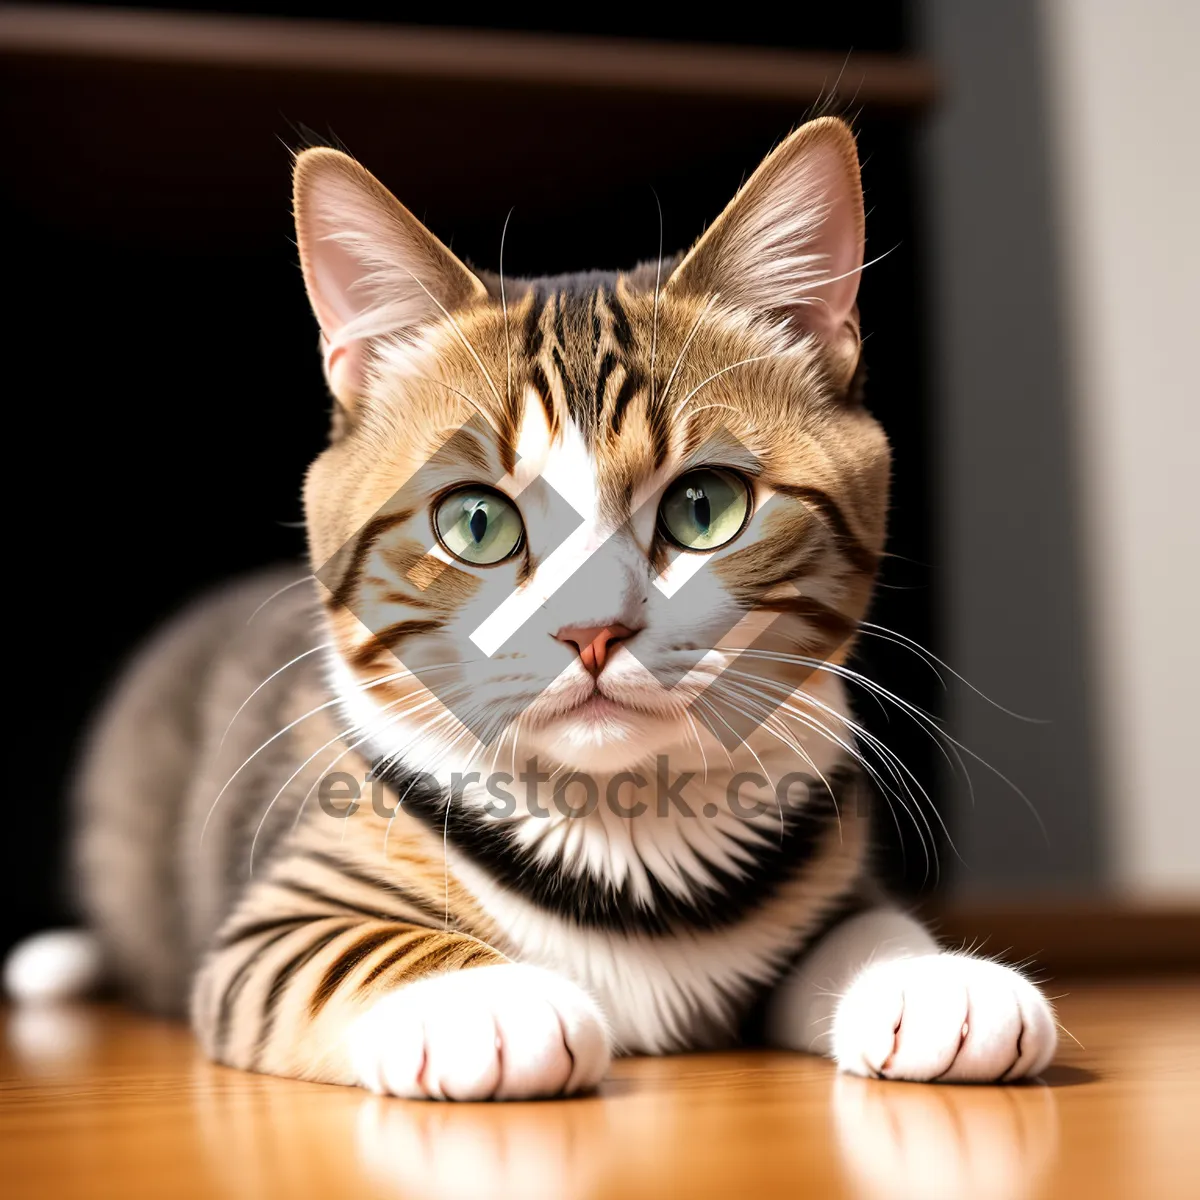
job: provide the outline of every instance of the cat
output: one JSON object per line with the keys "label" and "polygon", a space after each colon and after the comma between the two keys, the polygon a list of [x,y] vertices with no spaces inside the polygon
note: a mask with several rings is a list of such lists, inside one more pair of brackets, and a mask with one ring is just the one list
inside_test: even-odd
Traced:
{"label": "cat", "polygon": [[333,412],[329,444],[309,469],[303,493],[312,571],[268,571],[197,603],[138,655],[91,733],[78,788],[74,875],[107,972],[143,1007],[189,1017],[206,1053],[235,1067],[416,1097],[462,1100],[567,1096],[599,1085],[614,1053],[662,1054],[756,1041],[832,1057],[843,1071],[889,1079],[1006,1082],[1038,1074],[1055,1054],[1056,1026],[1049,1002],[1018,970],[948,951],[871,882],[869,794],[842,679],[884,545],[890,457],[884,433],[863,405],[857,289],[864,258],[864,212],[856,142],[845,122],[822,116],[779,143],[687,254],[622,273],[516,280],[470,270],[358,163],[333,148],[306,149],[295,161],[295,218],[302,273],[316,319]]}

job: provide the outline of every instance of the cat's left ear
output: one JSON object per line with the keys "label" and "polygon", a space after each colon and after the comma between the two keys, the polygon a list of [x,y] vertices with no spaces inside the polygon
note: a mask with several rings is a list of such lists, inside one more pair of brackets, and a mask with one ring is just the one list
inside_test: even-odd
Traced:
{"label": "cat's left ear", "polygon": [[352,411],[363,390],[372,339],[388,335],[410,336],[421,327],[487,297],[485,285],[373,176],[349,156],[330,148],[313,148],[298,155],[294,175],[294,211],[301,264],[309,298],[321,328],[326,375],[331,391],[345,410]]}
{"label": "cat's left ear", "polygon": [[848,379],[857,362],[860,341],[856,300],[864,256],[864,207],[855,139],[845,121],[826,117],[809,122],[789,136],[762,163],[724,211],[681,262],[663,290],[717,295],[733,305],[784,319],[797,335],[814,334],[827,344],[839,372]]}

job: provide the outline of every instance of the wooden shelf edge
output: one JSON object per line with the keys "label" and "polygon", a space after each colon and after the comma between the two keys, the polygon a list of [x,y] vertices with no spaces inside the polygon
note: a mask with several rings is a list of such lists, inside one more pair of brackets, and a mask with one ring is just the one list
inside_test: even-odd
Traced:
{"label": "wooden shelf edge", "polygon": [[0,55],[98,61],[442,79],[494,83],[811,103],[821,97],[835,104],[920,109],[930,104],[937,93],[933,68],[919,59],[898,56],[817,54],[744,47],[723,47],[553,35],[404,27],[276,18],[17,5],[0,8]]}
{"label": "wooden shelf edge", "polygon": [[1030,960],[1036,970],[1049,971],[1053,976],[1176,973],[1200,973],[1200,904],[1136,904],[1118,900],[1074,901],[1048,899],[1043,902],[988,904],[977,902],[927,907],[922,912],[945,946],[974,946],[981,952],[1013,963]]}

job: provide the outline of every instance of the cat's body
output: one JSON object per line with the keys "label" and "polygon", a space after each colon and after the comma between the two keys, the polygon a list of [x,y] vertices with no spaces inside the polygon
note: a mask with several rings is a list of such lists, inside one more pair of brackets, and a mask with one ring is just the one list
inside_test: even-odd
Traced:
{"label": "cat's body", "polygon": [[888,445],[858,398],[857,276],[862,264],[862,205],[853,140],[840,122],[807,125],[774,153],[687,257],[627,274],[502,283],[475,277],[353,162],[328,150],[303,155],[297,171],[298,240],[337,402],[333,438],[305,485],[313,577],[282,572],[249,581],[188,613],[137,662],[96,732],[82,779],[78,869],[87,908],[115,973],[141,1001],[170,1012],[186,1008],[208,1053],[233,1065],[414,1095],[463,1098],[564,1094],[597,1083],[613,1050],[654,1053],[730,1045],[754,1030],[775,1044],[835,1055],[843,1069],[917,1079],[1013,1079],[1039,1070],[1054,1053],[1054,1021],[1042,996],[1018,974],[993,963],[944,953],[915,921],[885,904],[869,879],[870,819],[840,675],[883,548]]}
{"label": "cat's body", "polygon": [[[80,784],[76,877],[122,991],[151,1009],[176,1016],[186,1012],[192,980],[216,934],[236,908],[280,878],[297,879],[314,909],[313,890],[383,915],[403,911],[440,931],[446,926],[446,870],[438,818],[421,819],[411,794],[393,821],[373,808],[371,788],[363,787],[357,810],[343,820],[322,809],[312,785],[346,747],[343,741],[322,749],[339,728],[332,714],[320,712],[289,730],[251,760],[214,806],[214,798],[242,763],[278,730],[331,698],[324,652],[299,660],[261,689],[231,726],[230,717],[265,678],[322,640],[311,585],[302,571],[282,569],[253,577],[194,606],[145,649],[96,730]],[[844,782],[838,790],[842,821],[825,808],[815,824],[822,845],[807,863],[797,856],[795,880],[772,900],[765,887],[745,913],[702,914],[676,938],[656,933],[653,922],[614,906],[604,918],[562,917],[491,881],[450,843],[451,925],[522,961],[562,970],[599,998],[613,1034],[624,1050],[650,1053],[729,1044],[765,986],[830,916],[867,902],[865,821],[860,800]],[[728,774],[713,764],[707,786],[700,780],[682,796],[698,814],[709,795],[720,800]],[[379,891],[343,886],[330,860],[377,882]],[[672,840],[672,822],[651,809],[642,824],[663,843]],[[361,782],[369,771],[368,761],[353,751],[336,768]],[[379,807],[389,812],[405,783],[378,784]],[[152,789],[157,801],[151,820],[128,799]],[[567,826],[547,792],[548,825]],[[407,910],[387,894],[400,889],[421,907]],[[308,769],[288,777],[315,752]],[[463,884],[475,893],[460,903]]]}

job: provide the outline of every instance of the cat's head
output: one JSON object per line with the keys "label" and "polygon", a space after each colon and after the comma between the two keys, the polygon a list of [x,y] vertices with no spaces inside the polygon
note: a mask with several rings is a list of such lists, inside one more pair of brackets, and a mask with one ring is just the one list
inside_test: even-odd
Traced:
{"label": "cat's head", "polygon": [[802,126],[766,159],[714,224],[683,258],[618,274],[503,281],[468,269],[357,162],[331,149],[308,150],[296,161],[295,212],[304,277],[320,326],[327,380],[336,400],[333,437],[306,479],[310,548],[334,636],[337,684],[373,753],[406,753],[425,762],[452,751],[504,753],[508,734],[546,759],[581,769],[619,769],[695,737],[730,744],[804,686],[817,662],[838,657],[865,611],[884,535],[890,453],[882,431],[858,401],[859,334],[856,298],[864,251],[863,205],[855,143],[845,123],[825,118]]}

